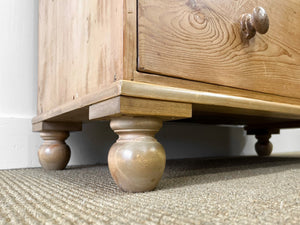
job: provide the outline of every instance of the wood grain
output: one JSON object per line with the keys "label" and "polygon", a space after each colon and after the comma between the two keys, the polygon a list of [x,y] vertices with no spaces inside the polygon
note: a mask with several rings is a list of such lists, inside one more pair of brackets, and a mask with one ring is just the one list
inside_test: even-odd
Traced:
{"label": "wood grain", "polygon": [[[276,102],[271,99],[269,100],[256,99],[248,97],[234,96],[230,94],[214,93],[209,90],[203,91],[165,86],[137,82],[127,81],[119,81],[107,89],[96,94],[91,94],[75,101],[58,107],[48,112],[33,118],[32,123],[35,124],[44,121],[65,121],[80,122],[87,121],[94,118],[108,117],[116,114],[116,108],[112,111],[103,115],[98,115],[89,119],[90,106],[95,105],[98,103],[107,102],[98,109],[103,112],[105,108],[110,106],[109,100],[120,96],[124,96],[149,100],[159,100],[167,104],[160,104],[160,106],[167,106],[169,102],[193,104],[193,116],[203,112],[207,114],[202,114],[204,119],[207,118],[213,123],[213,114],[217,117],[229,115],[233,115],[237,117],[236,122],[241,121],[245,124],[257,122],[256,124],[271,123],[276,119],[275,123],[286,122],[294,123],[293,121],[299,122],[300,118],[300,105]],[[152,111],[161,110],[146,104],[143,113],[147,114],[147,110]],[[247,118],[238,119],[238,114],[256,116],[255,118]],[[134,113],[135,108],[127,106],[127,113],[130,114],[130,110]],[[222,120],[216,119],[215,124],[222,122]],[[236,124],[232,116],[231,124]],[[113,106],[119,106],[119,103]]]}
{"label": "wood grain", "polygon": [[62,122],[40,122],[32,125],[32,131],[36,132],[47,131],[81,131],[82,129],[82,123],[78,123]]}
{"label": "wood grain", "polygon": [[137,98],[120,96],[120,97],[113,98],[90,106],[89,111],[89,120],[98,119],[109,119],[113,117],[126,116],[150,116],[162,118],[164,120],[173,120],[192,117],[192,105],[187,103],[171,102],[166,101]]}
{"label": "wood grain", "polygon": [[128,80],[133,80],[137,65],[137,27],[136,29],[137,23],[137,4],[136,0],[124,0],[124,14],[123,18],[124,22],[123,37],[124,37],[123,44],[123,79]]}
{"label": "wood grain", "polygon": [[90,93],[94,93],[100,90],[100,88],[117,80],[122,79],[123,73],[123,1],[115,0],[66,0],[62,1],[58,0],[39,0],[39,70],[38,93],[38,114],[48,112],[56,107],[82,97]]}
{"label": "wood grain", "polygon": [[33,124],[38,123],[44,121],[62,121],[77,122],[81,122],[88,121],[88,106],[105,100],[111,98],[121,95],[121,84],[122,86],[121,80],[110,85],[106,85],[106,87],[101,88],[101,90],[97,92],[88,94],[84,96],[67,103],[59,105],[52,109],[33,118],[32,121]]}
{"label": "wood grain", "polygon": [[[126,81],[122,81],[122,95],[125,96],[154,99],[169,101],[182,102],[191,103],[200,107],[203,105],[209,106],[213,111],[214,107],[217,111],[218,107],[226,107],[230,108],[234,111],[242,110],[247,112],[248,111],[251,116],[255,112],[261,116],[278,118],[300,120],[300,105],[296,105],[260,100],[249,98],[228,95],[208,92],[189,90],[191,89],[186,89],[169,87],[142,83]],[[230,112],[223,112],[225,113],[231,113]],[[199,110],[201,111],[201,107]]]}
{"label": "wood grain", "polygon": [[287,97],[271,94],[254,91],[230,87],[219,85],[217,85],[189,80],[173,77],[171,77],[154,74],[145,73],[136,71],[134,74],[134,81],[139,82],[158,85],[165,86],[188,89],[198,91],[202,91],[216,93],[229,95],[256,99],[260,100],[264,100],[273,102],[293,104],[300,105],[300,99],[298,98]]}
{"label": "wood grain", "polygon": [[[279,95],[300,98],[299,88],[300,84],[300,2],[296,0],[283,1],[279,0],[244,0],[236,1],[226,0],[222,1],[216,0],[172,0],[168,1],[158,0],[138,0],[138,70],[146,72],[160,74],[193,80],[200,81]],[[239,18],[243,13],[251,12],[255,6],[262,6],[269,15],[270,25],[269,31],[264,35],[259,34],[247,42],[241,40]]]}

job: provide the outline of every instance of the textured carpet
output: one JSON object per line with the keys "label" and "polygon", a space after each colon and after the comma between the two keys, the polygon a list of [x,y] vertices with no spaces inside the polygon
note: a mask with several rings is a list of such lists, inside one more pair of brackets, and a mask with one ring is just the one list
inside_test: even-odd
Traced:
{"label": "textured carpet", "polygon": [[168,161],[165,174],[157,189],[152,192],[135,194],[125,193],[118,189],[110,176],[106,165],[94,166],[77,168],[73,167],[63,171],[47,171],[40,169],[0,170],[0,224],[139,224],[292,224],[300,224],[300,157],[272,157],[268,158],[246,157],[244,158],[210,159],[193,159]]}

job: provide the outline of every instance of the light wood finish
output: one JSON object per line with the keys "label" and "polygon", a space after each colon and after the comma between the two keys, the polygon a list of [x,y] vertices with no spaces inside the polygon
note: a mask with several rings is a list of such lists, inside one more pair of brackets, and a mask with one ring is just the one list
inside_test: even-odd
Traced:
{"label": "light wood finish", "polygon": [[236,110],[245,109],[251,114],[254,112],[261,116],[265,116],[277,118],[296,119],[300,120],[300,105],[296,105],[274,102],[234,96],[227,95],[208,92],[196,91],[185,89],[162,86],[135,82],[123,81],[122,84],[122,95],[143,98],[157,99],[160,100],[181,102],[192,103],[199,106],[203,105],[207,105],[213,107],[223,106],[231,108],[234,112]]}
{"label": "light wood finish", "polygon": [[65,144],[65,139],[67,139],[69,135],[69,133],[64,131],[48,131],[46,132],[42,132],[40,133],[41,137],[44,141],[42,145],[40,147],[38,151],[38,155],[40,163],[44,169],[49,170],[61,170],[65,168],[69,161],[71,153],[69,146]]}
{"label": "light wood finish", "polygon": [[[299,89],[300,83],[299,75],[300,67],[300,29],[299,25],[300,17],[300,2],[296,0],[283,1],[279,0],[250,0],[233,1],[227,0],[223,1],[215,0],[172,0],[168,1],[158,0],[138,0],[138,70],[151,73],[160,74],[244,89],[292,97],[300,98],[300,92],[294,91]],[[264,35],[257,35],[246,43],[241,39],[239,18],[244,12],[251,12],[253,8],[261,5],[268,12],[270,23],[270,30]]]}
{"label": "light wood finish", "polygon": [[186,80],[178,78],[165,76],[164,75],[152,74],[135,71],[134,76],[134,81],[138,82],[172,87],[188,89],[198,91],[210,92],[215,93],[228,95],[235,96],[250,98],[274,102],[300,105],[300,99],[298,98],[287,97],[271,94],[241,89],[206,83],[189,80]]}
{"label": "light wood finish", "polygon": [[123,79],[126,80],[133,80],[134,78],[134,71],[136,70],[137,64],[137,41],[136,43],[137,37],[137,31],[136,27],[137,21],[137,4],[136,6],[137,1],[135,0],[123,0],[124,4],[124,14],[123,18],[124,24],[124,29],[123,33],[124,37],[123,46]]}
{"label": "light wood finish", "polygon": [[192,117],[192,104],[185,103],[171,102],[158,100],[144,99],[129,97],[125,97],[121,96],[90,106],[89,113],[89,120],[98,119],[105,119],[124,115],[131,116],[154,116],[162,118],[164,120],[172,120],[177,119],[188,118]]}
{"label": "light wood finish", "polygon": [[32,127],[32,131],[36,132],[47,131],[81,131],[82,129],[82,123],[78,123],[62,122],[54,122],[56,123],[50,122],[38,122],[40,123],[33,124]]}
{"label": "light wood finish", "polygon": [[39,115],[33,118],[32,121],[33,124],[38,123],[44,121],[72,121],[76,122],[81,121],[88,121],[88,106],[120,95],[121,91],[122,82],[118,81],[106,87],[95,93],[92,93],[85,96],[77,99],[73,101],[60,105],[53,109]]}
{"label": "light wood finish", "polygon": [[255,145],[255,149],[259,157],[260,156],[269,156],[271,154],[273,147],[272,143],[268,140],[271,138],[271,134],[264,134],[260,135],[255,135],[257,141]]}
{"label": "light wood finish", "polygon": [[111,123],[111,127],[119,136],[119,138],[115,144],[110,149],[108,157],[108,163],[110,172],[114,180],[122,190],[130,192],[144,192],[153,190],[157,185],[162,176],[165,167],[166,157],[164,149],[160,143],[158,143],[154,136],[162,126],[162,121],[156,118],[144,117],[123,117],[112,119]]}
{"label": "light wood finish", "polygon": [[123,78],[123,1],[117,0],[105,0],[101,1],[95,0],[66,0],[62,1],[58,0],[39,0],[39,55],[38,114],[48,112],[60,105],[71,102],[75,99],[80,98],[88,94],[97,92],[103,85],[107,85],[115,81]]}
{"label": "light wood finish", "polygon": [[[91,119],[109,118],[109,109],[112,117],[119,115],[118,111],[121,107],[115,99],[105,103],[105,101],[120,96],[134,97],[138,101],[139,98],[145,100],[160,100],[164,102],[171,102],[193,104],[192,106],[194,113],[203,111],[212,113],[216,112],[235,115],[239,114],[248,115],[254,115],[262,117],[278,118],[284,120],[281,122],[286,122],[286,120],[300,120],[300,105],[283,103],[272,101],[272,96],[266,94],[264,98],[269,100],[261,100],[248,97],[241,97],[235,96],[228,94],[220,94],[212,92],[209,88],[207,92],[188,89],[170,87],[145,83],[128,81],[123,80],[114,85],[110,88],[96,95],[91,95],[76,101],[63,105],[44,114],[39,115],[33,119],[33,124],[43,121],[68,121],[79,122]],[[154,107],[148,110],[157,111],[165,112],[170,111],[167,106],[162,110],[162,104],[157,104],[159,108],[155,109]],[[130,114],[131,109],[125,101],[123,112]],[[74,118],[74,112],[82,112],[85,114]],[[98,109],[89,116],[90,110],[96,107],[99,102]],[[147,110],[140,107],[141,113],[147,114]],[[114,104],[108,109],[109,102]],[[188,118],[187,115],[181,118]],[[144,104],[146,108],[148,104]],[[247,117],[245,121],[247,125]],[[179,110],[185,110],[181,108]],[[275,121],[278,123],[281,121]]]}

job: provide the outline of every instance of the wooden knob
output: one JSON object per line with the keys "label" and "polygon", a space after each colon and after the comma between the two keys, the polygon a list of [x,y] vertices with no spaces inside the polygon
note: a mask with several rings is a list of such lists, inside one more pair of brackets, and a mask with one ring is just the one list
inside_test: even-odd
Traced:
{"label": "wooden knob", "polygon": [[261,7],[256,7],[255,9],[254,7],[252,14],[243,14],[240,21],[241,25],[242,36],[247,39],[250,39],[255,36],[256,32],[261,33],[259,34],[264,34],[268,31],[269,27],[269,19],[267,14],[265,10]]}

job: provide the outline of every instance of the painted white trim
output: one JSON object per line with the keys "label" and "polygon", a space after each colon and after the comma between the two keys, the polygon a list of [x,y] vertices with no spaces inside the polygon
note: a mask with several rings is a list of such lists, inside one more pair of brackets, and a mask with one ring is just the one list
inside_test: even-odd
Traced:
{"label": "painted white trim", "polygon": [[0,117],[0,135],[1,139],[0,146],[0,169],[19,168],[34,167],[39,165],[37,156],[36,152],[41,142],[38,134],[31,132],[31,119],[25,118],[6,118]]}

